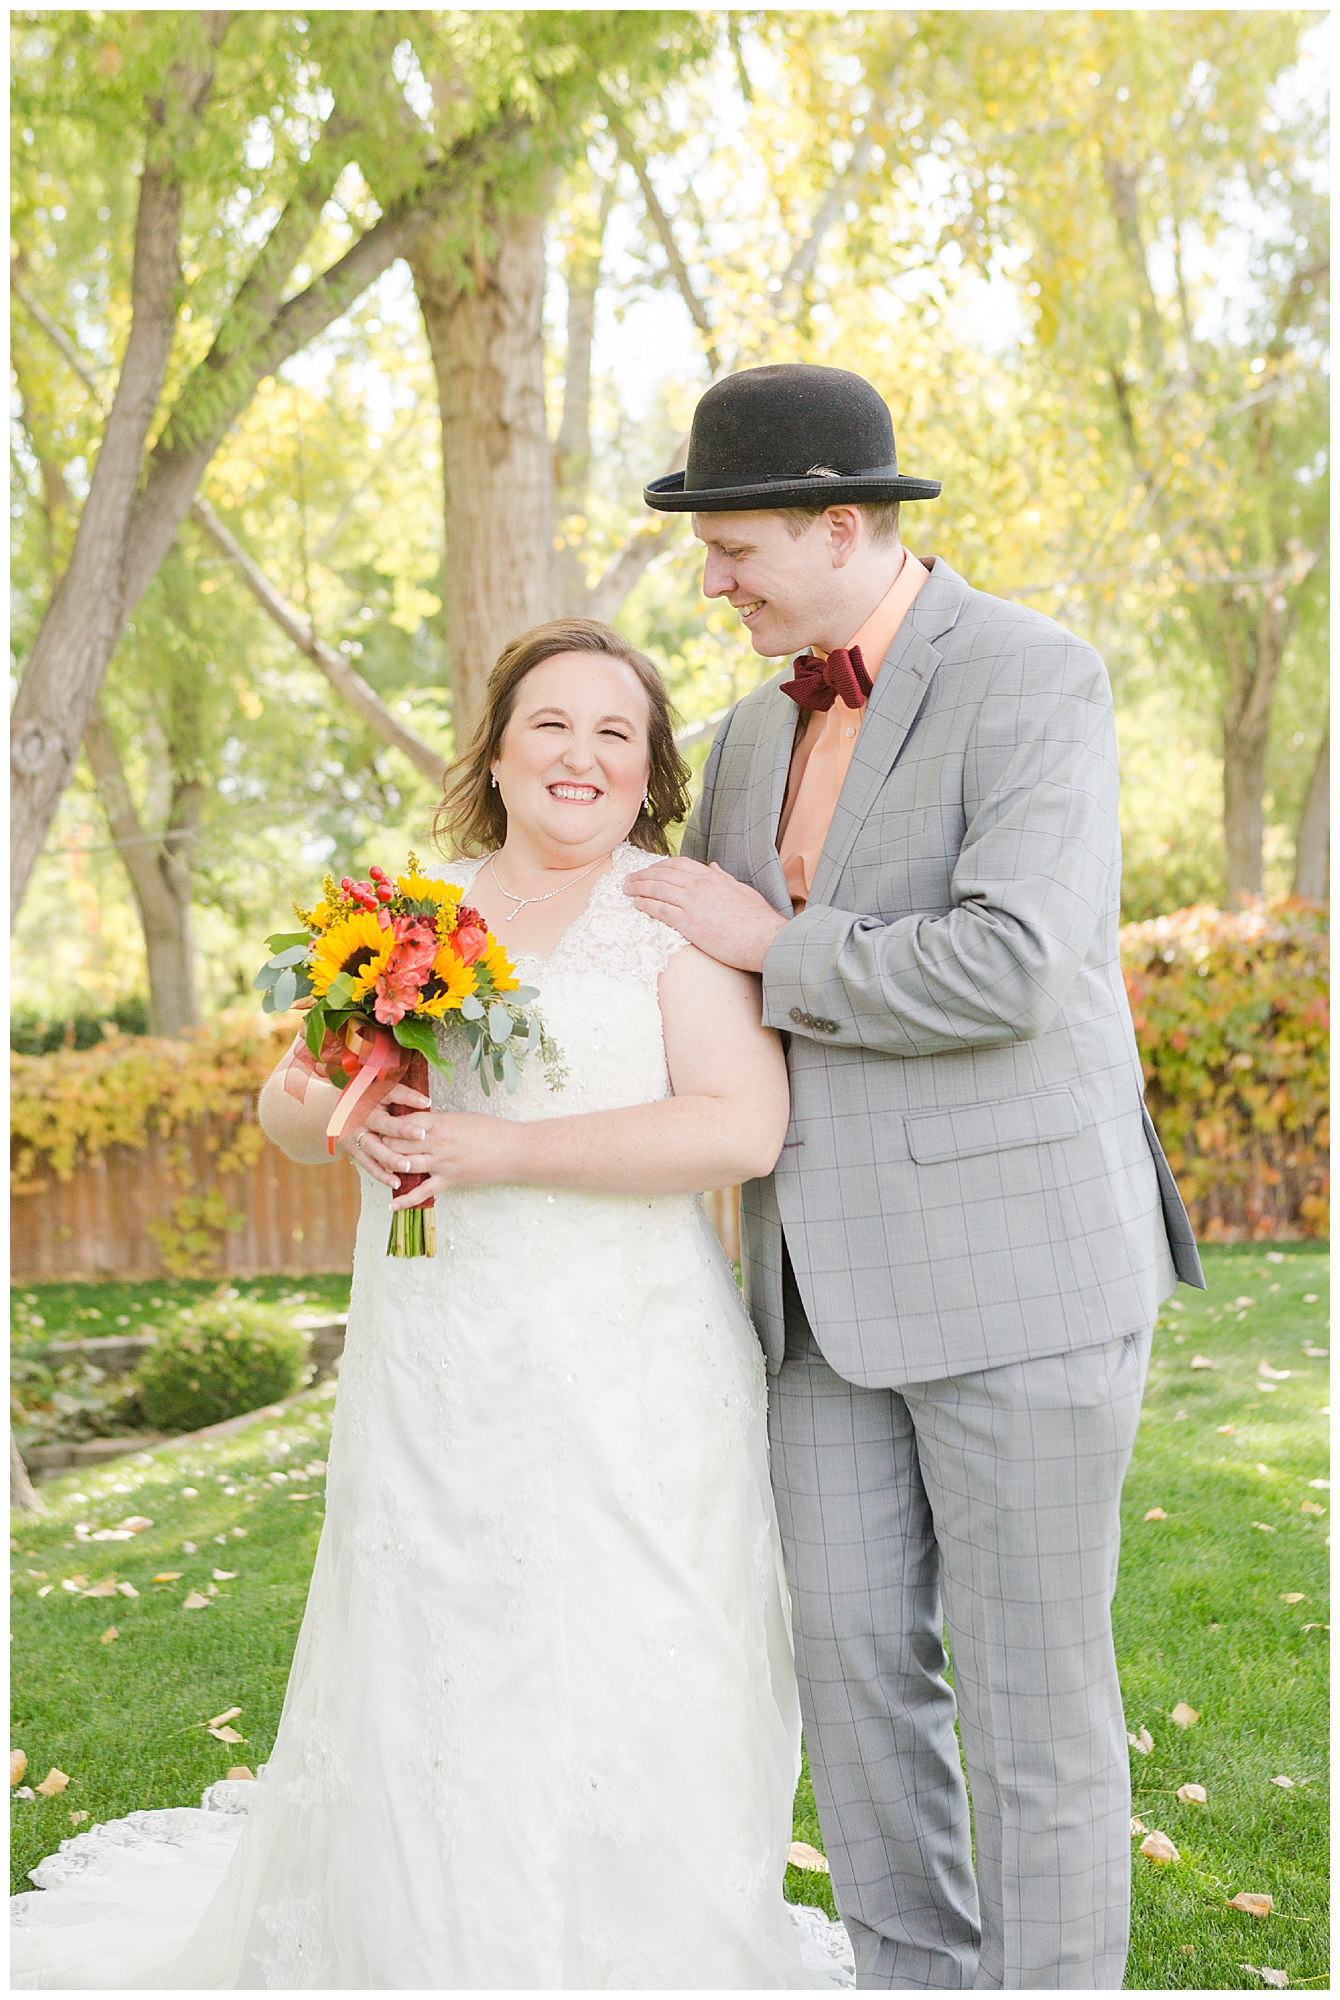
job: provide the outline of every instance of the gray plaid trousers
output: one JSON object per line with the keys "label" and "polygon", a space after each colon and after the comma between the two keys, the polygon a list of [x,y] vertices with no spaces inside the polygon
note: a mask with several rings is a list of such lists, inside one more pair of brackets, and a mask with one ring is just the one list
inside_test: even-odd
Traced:
{"label": "gray plaid trousers", "polygon": [[[1109,1618],[1117,1568],[1120,1488],[1134,1440],[1150,1345],[1148,1333],[900,1389],[864,1389],[836,1375],[815,1345],[792,1281],[787,1283],[787,1354],[769,1389],[773,1479],[792,1595],[798,1670],[810,1765],[838,1905],[855,1945],[859,1987],[912,1989],[1117,1989],[1122,1982],[1129,1932],[1129,1763]],[[968,1806],[954,1730],[956,1701],[977,1846],[974,1883]],[[943,1678],[942,1617],[952,1646],[953,1692]]]}

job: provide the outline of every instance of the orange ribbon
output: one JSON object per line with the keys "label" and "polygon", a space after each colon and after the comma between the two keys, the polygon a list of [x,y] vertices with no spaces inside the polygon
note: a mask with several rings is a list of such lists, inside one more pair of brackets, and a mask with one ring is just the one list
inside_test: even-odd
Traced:
{"label": "orange ribbon", "polygon": [[[319,1055],[314,1057],[304,1037],[298,1042],[284,1076],[284,1089],[303,1102],[310,1082],[317,1077],[334,1082],[333,1071],[348,1078],[327,1125],[328,1150],[332,1157],[339,1137],[349,1143],[366,1122],[371,1111],[383,1102],[398,1082],[407,1081],[427,1092],[427,1064],[420,1052],[400,1046],[389,1029],[356,1016],[347,1021],[342,1036],[326,1030]],[[410,1192],[428,1176],[401,1174],[398,1193]],[[416,1062],[422,1066],[423,1078],[417,1084],[411,1073]],[[413,1107],[391,1107],[394,1113]]]}

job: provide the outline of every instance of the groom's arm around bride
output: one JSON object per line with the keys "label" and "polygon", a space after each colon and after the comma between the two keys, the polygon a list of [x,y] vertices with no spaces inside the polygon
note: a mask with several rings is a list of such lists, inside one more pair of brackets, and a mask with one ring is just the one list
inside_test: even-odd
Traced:
{"label": "groom's arm around bride", "polygon": [[[760,654],[811,651],[735,707],[718,732],[681,854],[629,882],[641,905],[726,962],[762,972],[765,1020],[787,1033],[793,1117],[776,1173],[742,1194],[747,1296],[773,1373],[773,1475],[787,1549],[811,1761],[840,1908],[856,1943],[859,1983],[872,1986],[1119,1987],[1126,1950],[1129,1854],[1126,1749],[1110,1634],[1119,1500],[1157,1307],[1178,1282],[1203,1283],[1189,1225],[1143,1104],[1141,1071],[1118,959],[1120,872],[1116,744],[1108,677],[1093,648],[1038,613],[976,591],[944,564],[903,550],[889,503],[939,490],[898,474],[887,412],[870,387],[840,370],[758,369],[720,382],[698,406],[687,474],[648,490],[650,504],[690,510],[707,551],[705,591],[738,607]],[[975,1823],[976,1883],[939,1637],[947,1622]]]}

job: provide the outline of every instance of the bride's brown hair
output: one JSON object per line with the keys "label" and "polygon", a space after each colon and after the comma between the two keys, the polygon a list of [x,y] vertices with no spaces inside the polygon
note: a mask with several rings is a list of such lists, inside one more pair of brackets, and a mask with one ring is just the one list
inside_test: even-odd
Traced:
{"label": "bride's brown hair", "polygon": [[629,664],[644,689],[649,709],[647,799],[627,837],[631,845],[662,856],[670,851],[666,829],[686,817],[690,803],[688,784],[692,771],[675,746],[670,702],[661,676],[654,663],[604,623],[572,616],[538,626],[512,642],[498,658],[487,685],[484,713],[467,748],[446,772],[443,798],[433,821],[433,836],[464,856],[478,856],[498,849],[506,838],[507,818],[500,792],[491,785],[491,767],[498,755],[522,683],[531,670],[549,658],[566,653],[600,653]]}

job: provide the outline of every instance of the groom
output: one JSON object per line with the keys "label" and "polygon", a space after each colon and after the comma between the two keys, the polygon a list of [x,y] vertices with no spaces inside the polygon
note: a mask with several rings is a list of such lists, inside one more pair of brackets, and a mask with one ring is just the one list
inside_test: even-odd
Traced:
{"label": "groom", "polygon": [[737,608],[760,655],[804,654],[734,708],[717,733],[681,854],[629,878],[637,904],[725,963],[762,973],[764,1017],[787,1038],[794,1116],[775,1175],[743,1189],[746,1291],[768,1361],[773,1478],[789,1571],[808,1752],[833,1880],[864,1988],[1119,1988],[1129,1930],[1129,1770],[1111,1631],[1122,1481],[1134,1440],[1154,1318],[1178,1279],[1203,1286],[1193,1235],[1149,1118],[1118,954],[1120,862],[1116,747],[1109,680],[1093,649],[1041,614],[972,589],[940,559],[911,556],[898,539],[898,502],[937,496],[939,485],[899,473],[889,412],[869,383],[840,369],[787,364],[726,377],[696,407],[686,470],[646,489],[652,508],[690,512],[706,551],[705,592]]}

